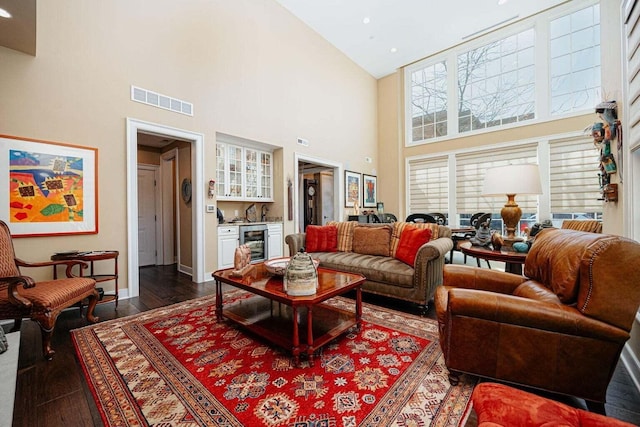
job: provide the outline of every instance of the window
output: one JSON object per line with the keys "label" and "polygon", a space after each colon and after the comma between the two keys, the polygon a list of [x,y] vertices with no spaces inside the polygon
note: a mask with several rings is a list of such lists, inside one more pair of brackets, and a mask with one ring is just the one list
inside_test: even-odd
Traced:
{"label": "window", "polygon": [[[535,120],[548,120],[560,115],[582,113],[593,109],[601,99],[600,7],[598,3],[579,9],[573,5],[579,2],[564,2],[568,4],[534,16],[486,35],[476,43],[457,46],[405,68],[405,128],[407,145],[426,143],[453,137],[525,124]],[[559,17],[557,10],[564,10],[565,15]]]}
{"label": "window", "polygon": [[592,6],[554,20],[550,22],[550,68],[551,90],[551,114],[556,115],[594,107],[600,100],[600,84],[601,80],[600,57],[600,26],[599,5]]}
{"label": "window", "polygon": [[602,210],[602,201],[598,201],[600,197],[598,177],[599,169],[599,152],[593,145],[592,139],[580,138],[550,141],[549,145],[550,159],[550,207],[553,219],[593,218],[600,215]]}
{"label": "window", "polygon": [[[486,197],[482,195],[485,173],[488,168],[511,164],[538,163],[537,144],[526,144],[492,151],[480,151],[455,155],[456,167],[456,212],[463,218],[468,218],[476,212],[492,213],[491,228],[503,232],[500,211],[507,200],[506,195],[502,197]],[[516,195],[516,201],[522,211],[522,218],[528,218],[536,215],[538,198],[534,196]]]}
{"label": "window", "polygon": [[409,206],[408,213],[428,213],[433,212],[448,213],[448,161],[447,157],[439,157],[441,158],[422,159],[410,160],[408,164],[409,183],[409,198],[410,202]]}
{"label": "window", "polygon": [[411,74],[411,109],[412,131],[412,141],[419,141],[447,135],[447,72],[445,61],[424,67],[416,71]]}
{"label": "window", "polygon": [[520,33],[466,52],[458,56],[458,116],[460,133],[532,119],[535,115],[535,103],[534,30],[530,29]]}

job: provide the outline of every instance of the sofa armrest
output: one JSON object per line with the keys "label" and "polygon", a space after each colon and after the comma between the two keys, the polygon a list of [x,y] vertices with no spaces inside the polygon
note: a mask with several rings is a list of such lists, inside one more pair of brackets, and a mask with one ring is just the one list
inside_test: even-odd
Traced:
{"label": "sofa armrest", "polygon": [[443,281],[443,271],[445,256],[453,247],[453,241],[447,237],[440,237],[440,238],[432,240],[420,247],[416,255],[414,270],[414,284],[420,293],[426,295],[426,301],[430,301],[433,297],[435,290]]}
{"label": "sofa armrest", "polygon": [[615,342],[624,343],[629,337],[628,332],[614,326],[582,314],[574,307],[486,291],[471,289],[449,288],[446,312],[448,318],[454,317],[480,320],[498,324],[513,325],[533,330],[550,332],[567,336],[576,336]]}
{"label": "sofa armrest", "polygon": [[305,243],[306,233],[293,233],[295,234],[290,234],[285,237],[285,241],[289,248],[289,252],[290,256],[294,256],[297,253],[303,248],[305,247]]}
{"label": "sofa armrest", "polygon": [[469,266],[448,264],[444,266],[443,279],[443,285],[458,288],[475,289],[496,292],[503,294],[512,294],[516,288],[528,279],[526,277],[515,274]]}

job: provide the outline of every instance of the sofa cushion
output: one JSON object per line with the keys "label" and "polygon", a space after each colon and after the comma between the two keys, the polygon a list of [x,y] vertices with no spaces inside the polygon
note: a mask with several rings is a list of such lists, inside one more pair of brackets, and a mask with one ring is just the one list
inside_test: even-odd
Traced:
{"label": "sofa cushion", "polygon": [[306,252],[333,252],[337,251],[338,239],[338,228],[333,225],[320,226],[308,225],[305,231],[306,233]]}
{"label": "sofa cushion", "polygon": [[322,267],[364,275],[368,281],[383,283],[403,288],[414,288],[414,269],[402,262],[394,258],[343,252],[319,252],[313,254],[313,257],[319,260]]}
{"label": "sofa cushion", "polygon": [[353,233],[352,251],[357,253],[367,255],[390,256],[391,226],[355,226]]}
{"label": "sofa cushion", "polygon": [[396,258],[396,255],[402,232],[407,227],[427,228],[431,230],[431,240],[439,239],[439,225],[431,223],[417,223],[397,222],[393,224],[393,229],[391,237],[391,256]]}
{"label": "sofa cushion", "polygon": [[326,224],[329,225],[335,225],[337,228],[338,237],[338,241],[337,250],[341,252],[352,252],[353,230],[358,223],[357,221],[341,222],[331,221]]}
{"label": "sofa cushion", "polygon": [[414,267],[416,255],[420,247],[424,244],[429,242],[431,237],[431,229],[427,228],[420,228],[411,226],[405,228],[400,238],[399,244],[396,253],[395,258],[413,267]]}

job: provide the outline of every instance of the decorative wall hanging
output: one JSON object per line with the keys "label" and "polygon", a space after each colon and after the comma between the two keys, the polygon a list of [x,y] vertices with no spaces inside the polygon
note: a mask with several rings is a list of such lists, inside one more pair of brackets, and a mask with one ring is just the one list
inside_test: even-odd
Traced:
{"label": "decorative wall hanging", "polygon": [[[591,126],[587,127],[594,139],[594,145],[600,150],[599,181],[602,196],[601,200],[608,201],[617,201],[617,193],[614,197],[614,191],[613,186],[617,187],[617,185],[611,183],[611,175],[616,173],[620,170],[618,180],[622,183],[622,167],[623,163],[622,136],[622,130],[621,123],[617,115],[617,105],[616,101],[607,101],[597,105],[595,111],[601,121],[595,123]],[[616,141],[616,146],[618,158],[617,162],[611,150],[611,142]]]}
{"label": "decorative wall hanging", "polygon": [[77,234],[96,234],[98,230],[97,197],[97,160],[98,152],[97,148],[83,147],[61,143],[10,136],[0,134],[0,164],[5,166],[1,169],[7,171],[8,185],[0,186],[0,217],[6,218],[13,237],[26,237]]}

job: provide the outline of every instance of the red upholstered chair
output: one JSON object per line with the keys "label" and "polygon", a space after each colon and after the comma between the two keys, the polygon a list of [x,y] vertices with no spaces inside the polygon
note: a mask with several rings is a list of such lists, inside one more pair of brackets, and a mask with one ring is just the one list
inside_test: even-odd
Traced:
{"label": "red upholstered chair", "polygon": [[606,416],[579,409],[517,389],[497,383],[485,382],[476,386],[472,395],[473,410],[476,414],[479,427],[516,426],[523,427],[536,426],[619,427],[631,427],[631,424]]}
{"label": "red upholstered chair", "polygon": [[[35,263],[29,263],[16,258],[9,229],[5,222],[0,221],[0,319],[13,319],[15,322],[12,330],[19,330],[23,318],[30,318],[40,325],[42,336],[43,354],[46,359],[51,360],[55,352],[51,347],[51,338],[54,330],[56,319],[61,311],[89,297],[89,301],[86,318],[91,322],[95,322],[99,319],[92,314],[100,295],[95,287],[95,280],[88,278],[74,277],[71,271],[73,265],[79,264],[86,268],[86,264],[80,261],[54,261]],[[36,282],[31,277],[21,275],[19,267],[50,267],[54,265],[66,265],[66,278]]]}
{"label": "red upholstered chair", "polygon": [[640,270],[637,263],[640,258],[640,243],[618,236],[562,229],[546,228],[538,234],[526,258],[523,276],[497,271],[457,265],[445,265],[443,283],[436,291],[435,302],[441,347],[453,383],[461,372],[586,399],[590,409],[603,413],[607,388],[623,348],[628,339],[640,302]]}

